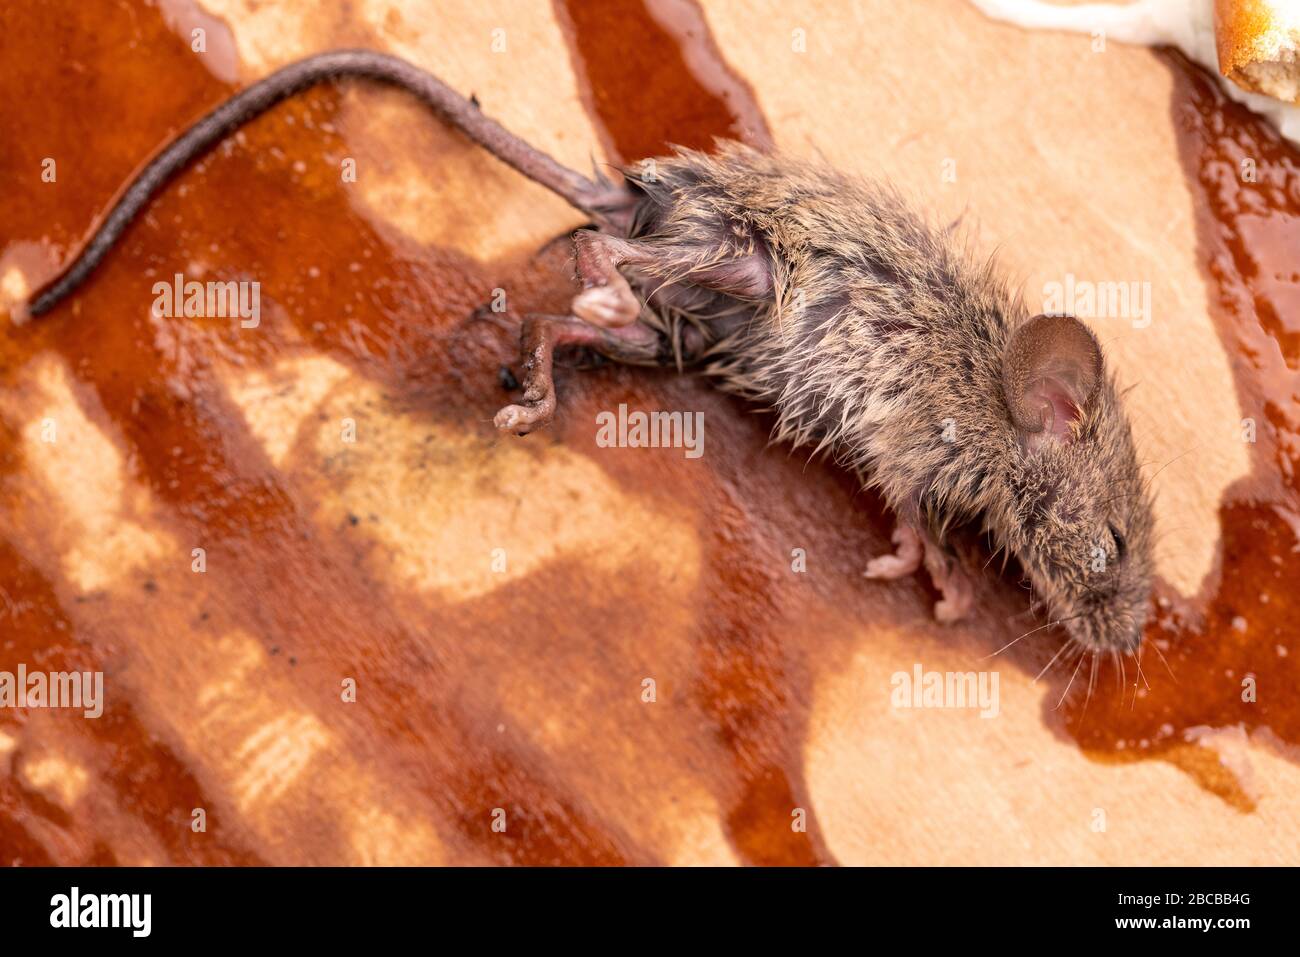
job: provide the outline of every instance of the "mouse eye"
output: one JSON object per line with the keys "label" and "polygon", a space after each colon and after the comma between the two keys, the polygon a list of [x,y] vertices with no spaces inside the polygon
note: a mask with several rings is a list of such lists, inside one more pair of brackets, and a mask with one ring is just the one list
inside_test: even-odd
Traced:
{"label": "mouse eye", "polygon": [[1113,524],[1109,524],[1108,529],[1114,541],[1116,551],[1117,559],[1122,561],[1126,553],[1126,542],[1123,536]]}

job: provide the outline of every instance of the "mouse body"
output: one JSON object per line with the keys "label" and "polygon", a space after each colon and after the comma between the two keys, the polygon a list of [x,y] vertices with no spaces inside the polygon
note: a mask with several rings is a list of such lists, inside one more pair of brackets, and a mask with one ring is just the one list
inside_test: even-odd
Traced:
{"label": "mouse body", "polygon": [[934,612],[941,622],[961,620],[973,603],[972,581],[945,546],[945,533],[955,525],[977,524],[1022,566],[1040,606],[1081,646],[1095,652],[1133,652],[1140,642],[1152,588],[1153,510],[1116,385],[1092,331],[1069,316],[1032,316],[986,264],[977,264],[949,231],[933,227],[892,189],[815,164],[723,141],[711,153],[683,150],[627,168],[622,183],[583,177],[526,145],[428,73],[402,60],[372,51],[337,51],[286,66],[215,109],[157,154],[128,187],[73,260],[32,298],[31,315],[46,313],[84,281],[151,196],[212,144],[288,96],[317,82],[351,75],[406,88],[499,158],[561,195],[590,218],[593,226],[574,233],[575,270],[582,286],[566,315],[528,315],[521,318],[522,397],[496,414],[497,428],[522,435],[548,424],[557,408],[551,363],[556,349],[582,346],[621,362],[694,368],[775,414],[775,437],[833,458],[878,491],[897,517],[895,552],[867,562],[867,577],[892,580],[925,567],[943,595]]}
{"label": "mouse body", "polygon": [[579,245],[600,244],[636,292],[637,312],[595,308],[618,299],[599,285],[575,298],[574,313],[615,333],[628,318],[673,344],[673,359],[698,366],[721,386],[773,411],[776,438],[829,455],[878,490],[897,517],[896,552],[869,562],[868,577],[895,578],[926,567],[943,596],[934,609],[939,621],[957,621],[970,609],[973,586],[942,542],[949,527],[976,523],[1020,562],[1044,608],[1080,643],[1093,650],[1135,650],[1147,616],[1152,576],[1152,504],[1141,475],[1128,422],[1095,336],[1074,317],[1030,315],[986,262],[978,265],[950,230],[933,228],[892,189],[813,164],[722,142],[713,153],[682,151],[627,170],[628,189],[637,197],[626,239],[579,236]]}

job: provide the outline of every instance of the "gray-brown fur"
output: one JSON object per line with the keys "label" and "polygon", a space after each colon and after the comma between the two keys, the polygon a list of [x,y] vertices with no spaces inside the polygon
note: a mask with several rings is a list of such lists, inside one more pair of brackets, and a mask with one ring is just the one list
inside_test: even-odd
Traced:
{"label": "gray-brown fur", "polygon": [[[1041,441],[1013,426],[1004,393],[1003,364],[1013,333],[1030,315],[987,265],[978,263],[945,231],[930,227],[892,189],[734,144],[722,144],[714,156],[688,152],[655,161],[631,235],[659,260],[629,270],[638,283],[655,290],[674,318],[685,301],[691,322],[708,330],[717,322],[729,332],[711,336],[703,367],[725,388],[773,410],[776,438],[830,454],[876,489],[901,519],[940,537],[952,524],[980,521],[1001,547],[1016,556],[1054,619],[1064,619],[1071,634],[1091,647],[1136,647],[1150,594],[1152,511],[1113,379],[1090,389],[1082,414],[1064,441]],[[765,257],[772,285],[765,298],[716,293],[689,300],[694,276],[731,273],[754,286],[754,256]],[[1111,532],[1112,525],[1125,541],[1123,557]],[[743,307],[744,322],[733,321],[737,306]]]}

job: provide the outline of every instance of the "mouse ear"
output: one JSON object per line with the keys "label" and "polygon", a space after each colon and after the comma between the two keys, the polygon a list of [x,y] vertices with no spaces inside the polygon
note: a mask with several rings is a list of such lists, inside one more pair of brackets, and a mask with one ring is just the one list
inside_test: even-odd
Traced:
{"label": "mouse ear", "polygon": [[1081,321],[1069,316],[1037,315],[1013,331],[1003,357],[1002,372],[1004,395],[1013,424],[1022,434],[1044,438],[1050,436],[1062,441],[1072,441],[1072,425],[1081,417],[1098,392],[1102,379],[1102,355],[1095,336]]}

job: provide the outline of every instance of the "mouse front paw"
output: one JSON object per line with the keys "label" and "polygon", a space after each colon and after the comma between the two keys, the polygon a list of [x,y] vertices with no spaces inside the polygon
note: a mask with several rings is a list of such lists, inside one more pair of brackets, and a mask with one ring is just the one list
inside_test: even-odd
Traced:
{"label": "mouse front paw", "polygon": [[973,582],[960,565],[956,557],[948,554],[939,545],[927,542],[925,550],[925,563],[933,583],[943,596],[934,606],[934,619],[941,624],[954,624],[969,617],[975,605],[975,594]]}
{"label": "mouse front paw", "polygon": [[892,540],[897,547],[895,553],[878,556],[869,562],[863,576],[879,580],[895,580],[917,572],[921,564],[923,552],[923,543],[918,533],[908,525],[899,522],[892,535]]}
{"label": "mouse front paw", "polygon": [[941,624],[953,624],[968,617],[974,606],[974,585],[954,556],[949,555],[937,542],[919,532],[910,524],[900,520],[891,536],[896,548],[894,553],[875,557],[868,564],[863,576],[877,580],[897,580],[917,572],[923,562],[934,584],[942,596],[934,606],[934,619]]}
{"label": "mouse front paw", "polygon": [[934,604],[934,615],[937,622],[945,625],[958,623],[968,618],[973,607],[973,596],[967,594],[960,597],[945,597]]}

